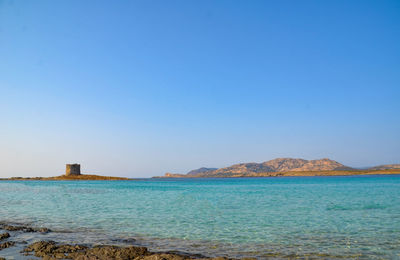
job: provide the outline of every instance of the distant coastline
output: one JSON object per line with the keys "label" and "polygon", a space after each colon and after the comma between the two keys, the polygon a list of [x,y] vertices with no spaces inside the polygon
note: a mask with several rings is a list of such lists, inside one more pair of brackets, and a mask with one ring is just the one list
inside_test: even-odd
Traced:
{"label": "distant coastline", "polygon": [[228,178],[251,177],[268,177],[291,176],[335,176],[358,175],[370,175],[393,174],[400,174],[400,164],[381,165],[364,169],[358,169],[347,166],[333,160],[327,158],[314,160],[310,160],[289,158],[279,158],[261,163],[242,163],[218,169],[216,168],[207,168],[203,167],[196,170],[189,171],[187,174],[171,173],[167,173],[163,176],[157,176],[153,178]]}
{"label": "distant coastline", "polygon": [[258,177],[300,177],[323,176],[346,176],[369,175],[395,175],[400,174],[400,169],[392,169],[390,170],[365,170],[343,171],[307,171],[301,172],[297,171],[287,172],[276,172],[270,173],[272,172],[260,173],[245,173],[236,175],[228,176],[188,176],[184,174],[167,174],[163,176],[156,176],[152,178],[214,178],[235,178]]}

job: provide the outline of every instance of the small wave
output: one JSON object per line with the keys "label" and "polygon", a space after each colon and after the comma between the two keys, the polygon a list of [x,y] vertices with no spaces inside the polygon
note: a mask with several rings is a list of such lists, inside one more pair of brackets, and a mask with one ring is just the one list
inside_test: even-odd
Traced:
{"label": "small wave", "polygon": [[329,211],[345,211],[350,210],[348,211],[355,210],[368,210],[385,209],[389,207],[387,205],[375,204],[369,204],[367,205],[330,205],[325,208]]}
{"label": "small wave", "polygon": [[370,204],[372,205],[365,205],[362,209],[366,210],[371,209],[385,209],[389,207],[386,205],[374,204]]}

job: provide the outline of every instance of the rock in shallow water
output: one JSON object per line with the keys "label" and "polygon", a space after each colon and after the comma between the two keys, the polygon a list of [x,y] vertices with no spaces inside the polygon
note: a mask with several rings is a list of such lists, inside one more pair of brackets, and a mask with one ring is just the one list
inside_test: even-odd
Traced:
{"label": "rock in shallow water", "polygon": [[26,253],[29,252],[34,252],[34,255],[38,257],[43,257],[48,256],[58,258],[62,255],[63,257],[61,258],[69,258],[65,256],[69,255],[68,254],[80,251],[87,249],[87,247],[79,245],[58,245],[53,241],[40,241],[32,244],[27,247],[22,251]]}
{"label": "rock in shallow water", "polygon": [[47,233],[51,232],[51,230],[47,228],[41,228],[34,230],[37,232],[43,233]]}
{"label": "rock in shallow water", "polygon": [[18,225],[9,225],[1,224],[0,227],[5,230],[10,231],[17,231],[30,232],[28,233],[35,232],[46,233],[51,232],[51,230],[47,228],[41,227],[43,228],[33,228],[28,226]]}
{"label": "rock in shallow water", "polygon": [[[196,259],[206,259],[197,257],[168,253],[153,253],[148,251],[146,247],[141,247],[131,246],[127,247],[107,246],[96,246],[91,248],[81,245],[58,244],[53,241],[40,241],[32,244],[25,248],[22,253],[27,254],[33,252],[36,257],[41,257],[44,259],[65,259],[88,260],[142,260],[181,260],[198,258]],[[219,257],[221,258],[212,258],[215,260],[227,260],[227,258]]]}
{"label": "rock in shallow water", "polygon": [[16,226],[8,225],[4,225],[3,228],[4,229],[8,231],[22,231],[28,227],[22,226]]}
{"label": "rock in shallow water", "polygon": [[8,233],[3,233],[1,234],[0,235],[0,240],[2,240],[10,237],[10,234]]}
{"label": "rock in shallow water", "polygon": [[15,245],[15,242],[9,241],[10,242],[5,242],[0,244],[0,250],[11,247]]}

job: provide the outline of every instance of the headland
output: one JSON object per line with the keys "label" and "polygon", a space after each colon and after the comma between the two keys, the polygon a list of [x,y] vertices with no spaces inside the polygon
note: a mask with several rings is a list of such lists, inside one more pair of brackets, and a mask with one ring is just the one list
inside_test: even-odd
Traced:
{"label": "headland", "polygon": [[373,175],[396,174],[400,174],[400,164],[383,165],[365,168],[362,169],[350,167],[333,160],[327,158],[314,160],[310,160],[290,158],[279,158],[261,163],[241,163],[226,167],[220,168],[209,168],[203,167],[196,170],[192,170],[185,174],[173,173],[167,173],[163,176],[158,176],[154,178],[226,178],[249,177],[269,177],[292,176],[336,176],[359,175]]}
{"label": "headland", "polygon": [[51,177],[16,177],[4,178],[0,178],[0,180],[26,180],[49,181],[62,181],[66,180],[70,181],[75,180],[104,180],[108,181],[115,180],[132,180],[132,179],[124,177],[104,176],[89,174],[81,174],[81,166],[82,165],[74,163],[76,164],[66,164],[66,167],[65,174],[63,175]]}
{"label": "headland", "polygon": [[0,178],[0,182],[2,180],[19,180],[17,181],[24,180],[28,180],[47,181],[66,181],[83,180],[81,181],[88,180],[104,180],[108,181],[117,180],[134,180],[130,178],[121,177],[105,176],[95,175],[81,174],[79,175],[63,175],[51,177],[16,177],[4,178]]}

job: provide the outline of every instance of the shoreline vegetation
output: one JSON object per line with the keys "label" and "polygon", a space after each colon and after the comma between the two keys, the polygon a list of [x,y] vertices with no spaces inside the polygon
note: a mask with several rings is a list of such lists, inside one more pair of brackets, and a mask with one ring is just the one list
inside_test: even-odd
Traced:
{"label": "shoreline vegetation", "polygon": [[[235,258],[217,257],[209,257],[199,254],[192,254],[178,251],[156,252],[149,251],[147,247],[135,245],[120,246],[104,244],[99,245],[83,244],[70,244],[62,243],[50,240],[31,241],[32,243],[25,241],[18,241],[17,237],[23,233],[27,233],[44,235],[53,231],[45,227],[37,228],[20,224],[8,224],[0,222],[0,256],[0,260],[7,260],[1,254],[2,250],[15,247],[20,249],[19,254],[17,250],[15,257],[24,257],[28,258],[34,256],[45,260],[62,259],[93,260],[107,260],[111,259],[120,260],[175,260],[198,259],[229,260]],[[256,258],[242,258],[242,260],[248,259],[248,260]]]}

